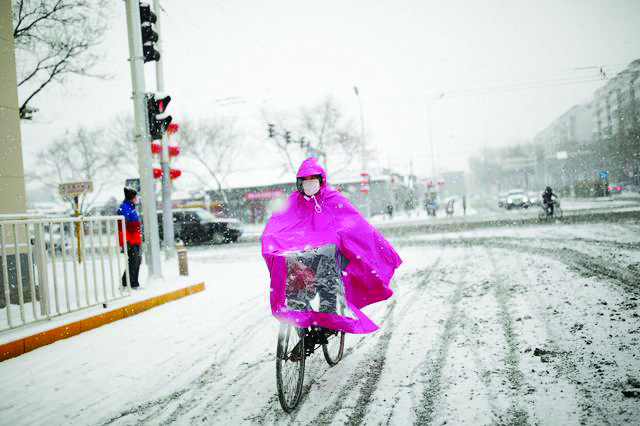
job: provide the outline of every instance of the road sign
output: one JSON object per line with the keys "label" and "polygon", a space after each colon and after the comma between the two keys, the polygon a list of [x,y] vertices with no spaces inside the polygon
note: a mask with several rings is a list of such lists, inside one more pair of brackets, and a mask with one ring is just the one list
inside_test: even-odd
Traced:
{"label": "road sign", "polygon": [[603,170],[599,172],[599,177],[604,180],[608,179],[608,170]]}
{"label": "road sign", "polygon": [[92,181],[85,181],[83,182],[77,182],[63,183],[59,185],[59,192],[62,197],[66,199],[70,199],[78,196],[85,193],[93,192],[93,186]]}
{"label": "road sign", "polygon": [[138,194],[141,192],[141,188],[140,179],[138,178],[132,178],[130,179],[126,179],[125,184],[125,186],[130,188],[135,189]]}
{"label": "road sign", "polygon": [[[78,197],[82,194],[90,192],[93,192],[93,186],[92,181],[86,181],[82,182],[74,182],[64,183],[59,185],[59,194],[66,200],[74,200],[75,216],[80,216],[79,202]],[[80,222],[76,222],[75,224],[78,248],[78,262],[80,263],[82,259],[81,250],[81,241],[80,237],[81,231]]]}

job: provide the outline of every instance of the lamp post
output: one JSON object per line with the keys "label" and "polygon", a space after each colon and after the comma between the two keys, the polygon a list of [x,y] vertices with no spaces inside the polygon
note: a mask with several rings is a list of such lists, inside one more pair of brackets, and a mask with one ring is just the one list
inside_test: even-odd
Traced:
{"label": "lamp post", "polygon": [[[367,167],[366,166],[367,162],[366,157],[365,141],[364,126],[363,113],[361,101],[359,95],[359,91],[357,86],[354,86],[354,91],[358,100],[359,108],[360,112],[361,130],[362,156],[362,176],[365,176]],[[370,200],[369,196],[368,192],[361,192],[364,194],[365,198],[366,217],[370,217]],[[366,175],[369,176],[369,180],[371,175]]]}
{"label": "lamp post", "polygon": [[439,93],[437,97],[430,102],[428,106],[427,116],[428,122],[429,142],[430,146],[432,173],[434,181],[435,183],[436,175],[435,163],[434,148],[434,144],[432,134],[431,111],[432,106],[440,99],[444,96],[444,93]]}

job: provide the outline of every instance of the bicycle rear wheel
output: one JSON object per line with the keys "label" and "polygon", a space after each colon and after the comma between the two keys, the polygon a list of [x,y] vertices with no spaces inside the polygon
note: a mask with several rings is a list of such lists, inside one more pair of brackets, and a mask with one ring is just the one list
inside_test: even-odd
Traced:
{"label": "bicycle rear wheel", "polygon": [[279,401],[284,411],[288,413],[294,410],[300,401],[302,394],[305,364],[304,337],[304,331],[286,323],[281,323],[278,339],[276,358],[276,377]]}
{"label": "bicycle rear wheel", "polygon": [[344,347],[345,332],[337,331],[336,330],[335,334],[330,334],[327,338],[328,343],[322,345],[323,352],[325,359],[330,366],[334,366],[341,360],[343,355]]}

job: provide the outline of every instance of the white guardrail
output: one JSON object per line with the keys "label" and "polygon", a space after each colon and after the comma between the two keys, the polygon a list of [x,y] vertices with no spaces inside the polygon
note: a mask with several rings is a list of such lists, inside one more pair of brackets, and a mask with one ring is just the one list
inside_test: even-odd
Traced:
{"label": "white guardrail", "polygon": [[[126,253],[121,253],[118,241],[118,223],[124,230],[124,218],[120,216],[35,218],[17,215],[12,216],[2,215],[0,219],[0,332],[73,312],[93,306],[102,305],[129,295],[129,273]],[[122,287],[122,274],[126,275],[127,287]]]}

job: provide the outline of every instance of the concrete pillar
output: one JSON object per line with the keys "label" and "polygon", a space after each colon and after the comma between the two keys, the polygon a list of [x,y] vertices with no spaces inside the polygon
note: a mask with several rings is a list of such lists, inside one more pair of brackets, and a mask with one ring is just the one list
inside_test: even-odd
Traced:
{"label": "concrete pillar", "polygon": [[[26,210],[25,180],[22,155],[15,58],[13,39],[13,30],[11,8],[11,0],[0,0],[0,216],[11,214],[15,220],[17,215],[24,214]],[[29,281],[30,270],[26,252],[27,238],[24,227],[18,227],[17,231],[10,225],[4,225],[4,256],[0,256],[0,293],[0,308],[5,306],[8,298],[15,304],[21,300],[25,303],[31,300]],[[19,275],[21,278],[23,290],[20,298],[17,284]],[[5,283],[4,273],[5,269],[7,273],[8,283]]]}
{"label": "concrete pillar", "polygon": [[0,0],[0,201],[0,215],[7,214],[26,213],[25,179],[22,155],[17,87],[15,57],[13,41],[13,30],[11,8],[11,0]]}

